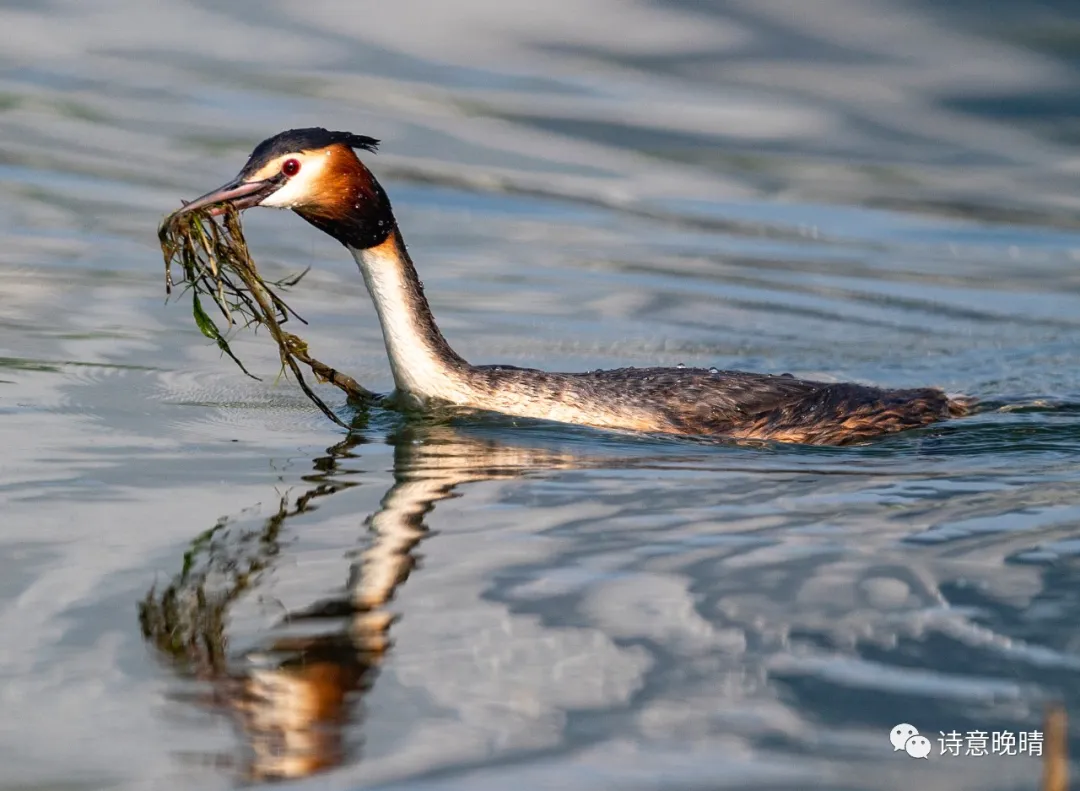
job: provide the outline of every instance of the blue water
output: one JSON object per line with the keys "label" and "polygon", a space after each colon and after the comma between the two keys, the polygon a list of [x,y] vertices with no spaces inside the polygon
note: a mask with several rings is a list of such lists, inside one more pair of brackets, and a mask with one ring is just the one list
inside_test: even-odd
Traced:
{"label": "blue water", "polygon": [[[942,756],[939,732],[1037,732],[1049,700],[1077,706],[1080,521],[1080,206],[1075,121],[1080,23],[1071,5],[828,0],[807,4],[755,2],[588,3],[399,2],[373,10],[322,0],[305,3],[118,0],[109,4],[14,2],[0,11],[0,569],[0,788],[224,788],[288,777],[298,788],[489,788],[1036,789],[1041,767],[1035,755]],[[249,380],[198,333],[183,298],[166,304],[155,227],[164,213],[230,178],[263,137],[304,124],[346,129],[384,141],[370,165],[387,188],[441,327],[467,359],[567,370],[685,363],[901,386],[935,385],[982,398],[988,408],[972,417],[851,449],[720,446],[505,419],[426,421],[352,409],[332,390],[323,394],[356,429],[346,436],[277,373],[275,348],[264,336],[239,335],[232,345],[262,381]],[[244,228],[268,275],[313,268],[291,297],[313,352],[376,391],[391,387],[382,339],[363,285],[341,248],[289,213],[249,211]],[[932,740],[929,761],[894,751],[887,734],[906,721]]]}

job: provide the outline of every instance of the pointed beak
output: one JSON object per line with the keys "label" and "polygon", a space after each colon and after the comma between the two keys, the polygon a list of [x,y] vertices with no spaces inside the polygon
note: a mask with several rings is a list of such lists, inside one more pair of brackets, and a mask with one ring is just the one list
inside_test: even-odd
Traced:
{"label": "pointed beak", "polygon": [[210,215],[220,215],[223,211],[221,204],[230,204],[238,210],[243,210],[257,205],[281,186],[282,179],[277,178],[255,181],[245,181],[239,177],[228,184],[184,204],[183,208],[175,212],[176,217],[209,206],[216,206],[211,210]]}

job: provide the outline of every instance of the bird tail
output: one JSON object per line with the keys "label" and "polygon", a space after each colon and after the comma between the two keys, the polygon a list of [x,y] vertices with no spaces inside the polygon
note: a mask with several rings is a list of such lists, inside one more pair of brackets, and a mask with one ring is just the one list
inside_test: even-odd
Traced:
{"label": "bird tail", "polygon": [[961,394],[946,394],[947,404],[947,408],[951,417],[962,417],[972,414],[980,403],[978,399],[974,397]]}

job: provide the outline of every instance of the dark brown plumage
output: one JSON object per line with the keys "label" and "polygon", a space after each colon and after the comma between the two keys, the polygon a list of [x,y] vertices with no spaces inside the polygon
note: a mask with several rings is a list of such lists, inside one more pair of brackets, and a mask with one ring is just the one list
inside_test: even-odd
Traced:
{"label": "dark brown plumage", "polygon": [[525,398],[587,404],[603,404],[606,411],[638,411],[644,406],[653,416],[653,425],[638,424],[638,430],[701,436],[725,436],[737,439],[757,439],[820,445],[849,444],[967,414],[971,404],[963,399],[951,399],[939,388],[885,389],[847,383],[828,383],[797,379],[791,376],[692,368],[627,368],[581,373],[557,373],[503,366],[479,366],[469,372],[477,387],[493,392],[516,390]]}

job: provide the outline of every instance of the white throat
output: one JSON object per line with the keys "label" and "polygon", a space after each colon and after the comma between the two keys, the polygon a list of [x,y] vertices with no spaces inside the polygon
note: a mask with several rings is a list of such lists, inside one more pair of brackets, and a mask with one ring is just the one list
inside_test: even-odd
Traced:
{"label": "white throat", "polygon": [[459,404],[467,402],[463,386],[451,365],[441,357],[430,330],[425,324],[428,315],[420,316],[420,306],[414,304],[418,286],[410,284],[407,269],[412,265],[402,257],[395,244],[391,240],[377,247],[360,250],[349,248],[358,265],[377,312],[396,387],[400,393],[415,397],[422,402],[431,397]]}

